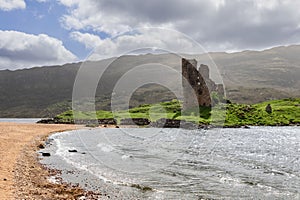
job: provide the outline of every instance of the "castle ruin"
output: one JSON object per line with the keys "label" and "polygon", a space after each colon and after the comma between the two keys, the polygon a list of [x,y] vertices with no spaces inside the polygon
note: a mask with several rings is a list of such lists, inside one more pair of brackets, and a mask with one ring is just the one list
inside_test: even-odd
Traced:
{"label": "castle ruin", "polygon": [[[211,92],[216,92],[220,96],[224,96],[224,88],[222,84],[217,84],[212,80],[210,79],[209,74],[209,66],[201,64],[198,70],[197,67],[197,61],[194,59],[188,59],[182,58],[182,81],[184,100],[183,104],[183,108],[186,109],[191,108],[197,106],[204,106],[211,107],[213,103],[211,97]],[[198,101],[196,103],[194,98],[191,98],[191,94],[194,92]]]}

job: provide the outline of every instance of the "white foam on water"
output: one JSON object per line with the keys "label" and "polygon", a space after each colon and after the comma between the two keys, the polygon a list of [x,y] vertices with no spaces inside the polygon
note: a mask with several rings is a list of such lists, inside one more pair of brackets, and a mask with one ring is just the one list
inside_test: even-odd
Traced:
{"label": "white foam on water", "polygon": [[221,183],[233,184],[237,186],[237,185],[241,185],[241,181],[239,179],[228,176],[224,177],[221,177],[220,180]]}
{"label": "white foam on water", "polygon": [[122,160],[126,160],[133,157],[130,155],[124,155],[120,158],[122,158]]}
{"label": "white foam on water", "polygon": [[[98,169],[96,166],[96,170],[92,170],[93,166],[95,166],[95,164],[84,164],[81,162],[77,160],[72,160],[68,151],[68,149],[72,149],[75,147],[69,146],[68,146],[64,143],[61,142],[64,136],[68,135],[75,134],[75,132],[63,132],[61,133],[57,133],[51,136],[51,139],[53,139],[57,148],[55,154],[62,158],[65,162],[79,170],[85,171],[95,176],[100,180],[101,180],[106,183],[110,183],[116,185],[126,186],[130,186],[134,183],[129,182],[117,181],[109,178],[100,174]],[[96,146],[98,147],[104,152],[110,152],[114,150],[115,149],[111,146],[103,143],[100,143]]]}
{"label": "white foam on water", "polygon": [[114,147],[110,145],[102,143],[98,143],[100,144],[97,144],[97,148],[98,146],[101,150],[101,151],[105,152],[109,153],[107,152],[112,152],[114,149]]}
{"label": "white foam on water", "polygon": [[63,158],[65,160],[70,160],[68,159],[67,159],[68,153],[67,155],[68,149],[73,148],[71,147],[66,146],[66,144],[62,144],[61,140],[62,138],[58,137],[62,135],[57,135],[57,137],[53,138],[55,143],[56,143],[57,150],[56,150],[55,154]]}
{"label": "white foam on water", "polygon": [[60,182],[61,181],[57,178],[59,177],[54,176],[50,176],[46,179],[51,183],[55,184],[59,184]]}

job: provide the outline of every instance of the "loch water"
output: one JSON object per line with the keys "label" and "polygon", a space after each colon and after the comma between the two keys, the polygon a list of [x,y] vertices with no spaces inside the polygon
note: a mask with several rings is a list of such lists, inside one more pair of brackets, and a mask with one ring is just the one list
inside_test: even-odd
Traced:
{"label": "loch water", "polygon": [[48,139],[46,148],[39,152],[50,152],[52,156],[43,158],[41,162],[49,167],[62,170],[61,176],[64,181],[79,185],[89,190],[93,190],[108,195],[113,199],[231,199],[300,199],[300,127],[251,127],[250,129],[234,128],[198,130],[146,128],[106,128],[84,129],[54,134]]}
{"label": "loch water", "polygon": [[38,118],[0,118],[0,122],[4,122],[19,123],[35,123],[40,120],[42,119]]}

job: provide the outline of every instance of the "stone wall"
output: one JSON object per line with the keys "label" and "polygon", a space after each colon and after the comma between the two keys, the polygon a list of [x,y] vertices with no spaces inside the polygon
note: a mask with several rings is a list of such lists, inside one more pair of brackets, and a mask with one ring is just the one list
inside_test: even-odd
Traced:
{"label": "stone wall", "polygon": [[[197,69],[197,63],[196,59],[188,60],[184,58],[182,60],[182,74],[183,78],[182,82],[183,86],[183,94],[184,96],[183,109],[187,109],[198,105],[203,106],[211,106],[211,102],[210,93],[205,81],[203,77]],[[192,93],[195,93],[196,97],[196,101],[193,97]]]}
{"label": "stone wall", "polygon": [[[182,58],[182,80],[184,100],[183,105],[184,110],[198,105],[203,106],[212,106],[212,102],[210,94],[214,91],[218,93],[219,96],[224,96],[224,88],[222,84],[217,84],[212,80],[210,79],[209,74],[209,68],[207,65],[201,64],[198,71],[197,66],[197,61],[194,59],[188,59]],[[196,96],[196,102],[192,95],[193,92]]]}
{"label": "stone wall", "polygon": [[120,124],[121,125],[134,125],[143,126],[148,125],[150,124],[150,120],[146,118],[124,118],[126,119],[121,119]]}

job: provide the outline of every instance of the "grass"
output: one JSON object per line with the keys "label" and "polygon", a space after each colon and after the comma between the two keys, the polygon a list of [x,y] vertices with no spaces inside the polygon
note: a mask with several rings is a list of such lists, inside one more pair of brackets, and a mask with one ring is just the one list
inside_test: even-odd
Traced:
{"label": "grass", "polygon": [[[226,124],[229,125],[268,125],[272,126],[279,125],[300,124],[300,99],[284,99],[282,100],[274,100],[252,105],[230,104],[229,103],[226,115]],[[268,113],[264,110],[269,103],[272,108],[272,113]]]}
{"label": "grass", "polygon": [[[193,109],[186,110],[182,113],[182,105],[180,101],[174,100],[168,102],[164,102],[156,104],[147,104],[126,110],[122,110],[114,112],[100,110],[93,113],[89,112],[67,111],[55,117],[63,122],[72,121],[74,116],[78,119],[96,119],[115,118],[119,123],[121,119],[128,118],[146,118],[151,121],[155,121],[161,118],[176,119],[184,120],[202,124],[208,124],[230,126],[255,125],[273,126],[280,125],[300,124],[300,98],[288,98],[290,99],[274,100],[251,105],[243,104],[236,104],[232,103],[228,104],[218,104],[212,108],[204,107],[199,108],[199,114]],[[270,104],[272,108],[272,113],[268,113],[265,109],[268,104]]]}

